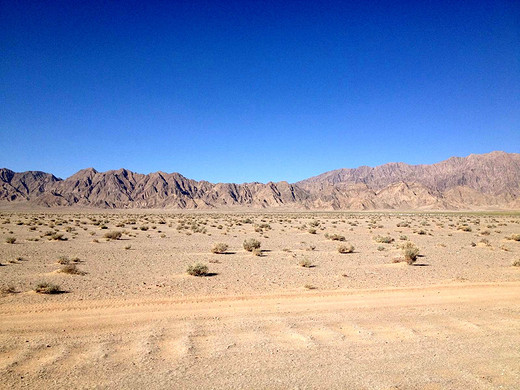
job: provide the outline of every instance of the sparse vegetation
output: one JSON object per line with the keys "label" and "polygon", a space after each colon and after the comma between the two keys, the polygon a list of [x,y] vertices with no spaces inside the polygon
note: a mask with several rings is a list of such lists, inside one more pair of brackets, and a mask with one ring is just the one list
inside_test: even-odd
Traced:
{"label": "sparse vegetation", "polygon": [[190,275],[195,276],[207,276],[209,271],[207,266],[201,263],[197,263],[197,264],[190,265],[187,269],[187,273]]}
{"label": "sparse vegetation", "polygon": [[339,253],[344,254],[349,253],[353,253],[354,251],[354,246],[351,244],[341,244],[343,245],[339,245],[337,249]]}
{"label": "sparse vegetation", "polygon": [[0,295],[4,295],[15,294],[16,292],[16,290],[14,286],[10,285],[5,285],[1,287],[0,288]]}
{"label": "sparse vegetation", "polygon": [[383,236],[379,235],[375,237],[374,236],[374,240],[379,243],[382,243],[389,244],[395,241],[394,240],[392,237],[388,236]]}
{"label": "sparse vegetation", "polygon": [[313,266],[312,262],[308,259],[306,258],[304,258],[300,260],[299,264],[300,266],[305,268],[309,268],[313,267]]}
{"label": "sparse vegetation", "polygon": [[212,248],[211,251],[212,253],[217,254],[225,254],[228,249],[228,245],[224,243],[215,243]]}
{"label": "sparse vegetation", "polygon": [[261,245],[260,241],[257,240],[253,238],[248,239],[244,240],[243,245],[244,249],[247,251],[251,252],[256,249],[260,249]]}
{"label": "sparse vegetation", "polygon": [[17,239],[14,237],[9,236],[11,237],[6,237],[5,242],[8,244],[13,244],[15,243]]}
{"label": "sparse vegetation", "polygon": [[104,234],[104,238],[108,239],[109,240],[119,240],[122,236],[122,232],[120,231],[111,231],[113,232],[108,232]]}
{"label": "sparse vegetation", "polygon": [[57,294],[61,293],[61,290],[59,285],[54,284],[46,282],[39,282],[34,289],[35,292],[42,294]]}
{"label": "sparse vegetation", "polygon": [[78,268],[75,264],[67,264],[58,271],[61,273],[62,273],[74,275],[84,275],[85,273]]}
{"label": "sparse vegetation", "polygon": [[411,265],[416,262],[418,256],[420,251],[418,247],[413,243],[408,241],[402,247],[403,254],[404,258],[408,265]]}

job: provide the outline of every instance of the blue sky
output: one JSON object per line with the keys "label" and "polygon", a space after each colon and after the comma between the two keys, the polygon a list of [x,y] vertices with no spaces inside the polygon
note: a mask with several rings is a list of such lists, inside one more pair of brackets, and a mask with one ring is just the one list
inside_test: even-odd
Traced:
{"label": "blue sky", "polygon": [[0,166],[16,170],[43,170],[64,178],[83,168],[92,166],[101,171],[124,167],[144,174],[155,171],[179,172],[190,178],[215,182],[296,181],[333,169],[400,161],[412,164],[437,162],[450,157],[493,151],[520,152],[520,3],[516,1],[415,1],[405,2],[219,1],[190,1],[84,2],[0,1]]}

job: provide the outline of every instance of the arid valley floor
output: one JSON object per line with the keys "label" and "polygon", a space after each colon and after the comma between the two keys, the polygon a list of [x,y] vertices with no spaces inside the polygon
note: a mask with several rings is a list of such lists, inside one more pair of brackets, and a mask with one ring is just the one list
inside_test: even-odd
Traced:
{"label": "arid valley floor", "polygon": [[[520,237],[520,213],[404,213],[279,212],[266,213],[68,211],[53,212],[0,212],[0,388],[64,388],[206,389],[217,388],[281,389],[519,389],[520,380],[520,266]],[[402,244],[412,241],[420,252],[413,266],[402,261]],[[189,275],[186,268],[198,262],[208,267],[208,274],[200,277]],[[35,287],[42,282],[59,286],[56,294],[36,293]],[[254,238],[261,243],[260,252],[245,251],[243,241]],[[217,242],[229,246],[222,254],[211,253]],[[341,245],[354,247],[352,253],[338,253]]]}

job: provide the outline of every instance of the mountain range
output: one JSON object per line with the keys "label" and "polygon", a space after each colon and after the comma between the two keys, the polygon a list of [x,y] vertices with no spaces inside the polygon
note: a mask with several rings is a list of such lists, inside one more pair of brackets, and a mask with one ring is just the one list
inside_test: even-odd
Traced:
{"label": "mountain range", "polygon": [[51,174],[38,171],[14,172],[6,168],[0,169],[0,204],[1,208],[26,207],[53,207],[68,206],[117,209],[150,208],[182,209],[263,208],[325,210],[468,210],[491,209],[520,209],[520,154],[495,151],[487,154],[473,154],[467,157],[453,157],[433,165],[410,165],[403,163],[390,163],[375,167],[362,166],[354,169],[338,169],[294,183],[281,182],[233,184],[191,180],[178,173],[155,172],[148,174],[142,174],[123,169],[99,172],[92,168],[84,169],[65,179],[58,178]]}

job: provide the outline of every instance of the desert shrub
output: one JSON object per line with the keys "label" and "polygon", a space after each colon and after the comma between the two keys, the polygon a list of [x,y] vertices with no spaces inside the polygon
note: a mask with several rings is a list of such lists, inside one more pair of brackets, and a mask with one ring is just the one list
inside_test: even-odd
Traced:
{"label": "desert shrub", "polygon": [[228,249],[228,245],[224,243],[215,243],[212,248],[211,251],[213,253],[217,254],[221,254],[226,253],[226,252]]}
{"label": "desert shrub", "polygon": [[104,238],[108,239],[109,240],[119,240],[122,236],[122,232],[118,231],[111,231],[113,232],[108,232],[104,234]]}
{"label": "desert shrub", "polygon": [[249,239],[244,240],[243,245],[244,249],[247,251],[251,252],[255,249],[259,249],[261,245],[260,241],[257,240],[253,238]]}
{"label": "desert shrub", "polygon": [[309,230],[308,228],[308,233],[312,234],[316,234],[316,229],[314,228],[310,228]]}
{"label": "desert shrub", "polygon": [[189,275],[196,276],[206,276],[208,273],[208,267],[205,265],[201,263],[196,263],[198,264],[191,265],[187,268],[187,272]]}
{"label": "desert shrub", "polygon": [[65,241],[68,239],[66,238],[65,238],[63,234],[59,233],[55,233],[50,236],[49,240],[61,241]]}
{"label": "desert shrub", "polygon": [[399,238],[399,239],[404,241],[408,240],[408,237],[405,235],[401,235]]}
{"label": "desert shrub", "polygon": [[69,264],[71,260],[66,256],[60,256],[57,261],[60,264],[65,265]]}
{"label": "desert shrub", "polygon": [[377,247],[377,250],[380,251],[384,251],[386,250],[385,246],[380,245],[380,246]]}
{"label": "desert shrub", "polygon": [[354,246],[351,244],[341,244],[343,245],[339,245],[337,249],[339,253],[344,254],[349,253],[353,253],[354,251]]}
{"label": "desert shrub", "polygon": [[308,259],[306,258],[304,258],[300,260],[299,265],[302,267],[307,268],[311,268],[313,266],[312,262]]}
{"label": "desert shrub", "polygon": [[61,292],[60,286],[46,282],[42,282],[37,284],[37,285],[34,289],[35,292],[43,294],[57,294]]}
{"label": "desert shrub", "polygon": [[400,222],[395,226],[400,227],[408,227],[410,226],[408,222]]}
{"label": "desert shrub", "polygon": [[16,238],[14,237],[6,237],[5,242],[9,244],[14,244],[16,242]]}
{"label": "desert shrub", "polygon": [[123,248],[126,250],[127,250],[131,249],[131,245],[129,245],[131,244],[127,245]]}
{"label": "desert shrub", "polygon": [[485,238],[484,238],[480,240],[478,244],[480,244],[484,246],[491,246],[491,244],[489,240]]}
{"label": "desert shrub", "polygon": [[507,238],[510,240],[517,241],[520,241],[520,234],[513,234]]}
{"label": "desert shrub", "polygon": [[512,263],[513,268],[514,267],[520,267],[520,259],[516,260]]}
{"label": "desert shrub", "polygon": [[466,232],[472,232],[472,228],[470,226],[462,225],[458,227],[458,231],[459,230]]}
{"label": "desert shrub", "polygon": [[334,241],[345,241],[345,237],[341,235],[337,234],[331,234],[333,235],[329,235],[328,238]]}
{"label": "desert shrub", "polygon": [[417,248],[415,244],[411,242],[406,242],[402,247],[404,259],[409,265],[413,264],[416,261],[420,251],[418,247]]}
{"label": "desert shrub", "polygon": [[7,295],[16,293],[16,290],[14,286],[10,285],[7,285],[0,287],[0,295]]}
{"label": "desert shrub", "polygon": [[252,250],[252,254],[255,256],[262,256],[262,250],[260,248],[256,248]]}
{"label": "desert shrub", "polygon": [[374,236],[374,240],[379,243],[384,243],[388,244],[394,242],[394,240],[392,237],[388,236],[383,236],[379,235],[375,237]]}
{"label": "desert shrub", "polygon": [[84,272],[78,269],[78,267],[74,264],[67,264],[58,271],[61,273],[62,273],[74,275],[84,275]]}

